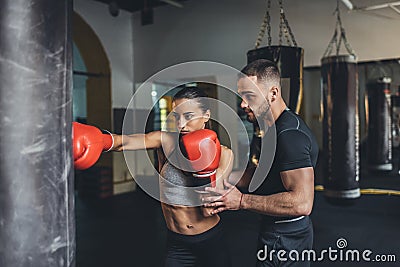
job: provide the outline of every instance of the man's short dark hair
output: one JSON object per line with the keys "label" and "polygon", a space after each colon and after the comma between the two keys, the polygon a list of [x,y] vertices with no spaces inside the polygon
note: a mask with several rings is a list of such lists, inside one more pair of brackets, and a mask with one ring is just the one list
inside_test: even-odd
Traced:
{"label": "man's short dark hair", "polygon": [[269,82],[277,82],[277,84],[280,84],[280,73],[278,68],[275,63],[269,60],[263,59],[258,59],[246,65],[241,71],[241,73],[247,76],[257,76],[258,81]]}

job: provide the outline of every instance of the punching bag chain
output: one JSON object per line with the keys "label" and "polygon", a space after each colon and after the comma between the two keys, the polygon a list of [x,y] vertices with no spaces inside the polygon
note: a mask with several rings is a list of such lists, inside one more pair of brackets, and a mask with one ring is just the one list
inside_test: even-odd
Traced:
{"label": "punching bag chain", "polygon": [[[286,18],[284,11],[283,4],[283,0],[279,0],[280,12],[280,23],[279,42],[280,47],[282,43],[282,33],[284,30],[287,43],[288,45],[297,47],[297,42],[296,44],[295,38],[293,32],[292,32],[287,19]],[[289,37],[290,34],[290,39]]]}
{"label": "punching bag chain", "polygon": [[263,20],[263,21],[261,25],[257,39],[255,44],[255,48],[257,49],[261,43],[263,38],[265,34],[266,28],[268,32],[268,46],[271,46],[272,41],[271,34],[270,14],[271,13],[269,13],[271,5],[271,0],[267,0],[267,6]]}
{"label": "punching bag chain", "polygon": [[[286,39],[288,45],[297,47],[297,43],[293,33],[286,18],[283,7],[283,0],[279,0],[280,12],[279,36],[279,45],[282,46],[282,36],[284,31]],[[271,0],[266,0],[266,9],[264,17],[259,32],[255,45],[255,49],[257,49],[261,43],[267,29],[268,41],[268,46],[272,46],[271,29],[271,19],[270,14],[271,4]]]}
{"label": "punching bag chain", "polygon": [[335,10],[335,11],[337,18],[334,34],[331,40],[328,45],[327,49],[326,49],[324,54],[323,57],[326,57],[330,55],[332,51],[334,44],[336,47],[336,56],[338,56],[339,55],[340,47],[343,41],[345,47],[348,53],[353,56],[356,57],[355,53],[351,46],[347,40],[344,27],[343,27],[340,14],[339,4],[339,0],[337,0],[337,6]]}

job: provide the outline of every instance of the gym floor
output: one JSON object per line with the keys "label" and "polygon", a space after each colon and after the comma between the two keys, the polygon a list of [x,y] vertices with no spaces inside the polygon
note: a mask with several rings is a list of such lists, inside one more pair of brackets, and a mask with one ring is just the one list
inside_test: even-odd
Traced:
{"label": "gym floor", "polygon": [[[159,202],[140,190],[104,199],[84,199],[76,195],[77,258],[76,267],[105,267],[162,266],[165,243],[166,229]],[[394,195],[374,195],[364,194],[351,205],[332,205],[325,200],[322,192],[316,191],[314,207],[311,217],[314,225],[314,250],[318,258],[323,250],[335,249],[339,251],[338,247],[339,241],[348,245],[342,250],[359,250],[360,261],[346,260],[344,255],[341,262],[338,251],[336,260],[325,253],[324,260],[312,262],[312,266],[400,266],[400,196]],[[247,266],[255,266],[257,248],[256,246],[258,223],[257,216],[249,212],[225,212],[222,216],[229,237],[229,249],[233,259],[234,266],[240,267]],[[400,176],[395,172],[384,175],[362,173],[360,181],[360,188],[374,188],[400,190]],[[373,252],[368,256],[372,261],[376,255],[388,259],[394,254],[397,262],[366,262],[361,259],[362,252],[368,249]],[[317,169],[316,184],[318,184],[319,170]]]}

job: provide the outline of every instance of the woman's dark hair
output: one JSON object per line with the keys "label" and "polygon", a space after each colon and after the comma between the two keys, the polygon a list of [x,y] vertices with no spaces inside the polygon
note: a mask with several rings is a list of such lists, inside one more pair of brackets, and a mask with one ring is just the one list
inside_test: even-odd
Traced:
{"label": "woman's dark hair", "polygon": [[185,87],[176,93],[173,98],[173,101],[181,99],[186,99],[197,100],[195,101],[199,103],[199,105],[203,112],[205,112],[210,109],[208,98],[207,94],[201,89],[197,87]]}
{"label": "woman's dark hair", "polygon": [[[185,87],[179,91],[174,95],[173,100],[174,101],[181,99],[188,99],[195,100],[199,105],[204,114],[207,110],[210,110],[210,105],[209,103],[207,94],[201,89],[197,87]],[[206,127],[204,128],[211,129],[211,119],[206,122],[205,126]]]}

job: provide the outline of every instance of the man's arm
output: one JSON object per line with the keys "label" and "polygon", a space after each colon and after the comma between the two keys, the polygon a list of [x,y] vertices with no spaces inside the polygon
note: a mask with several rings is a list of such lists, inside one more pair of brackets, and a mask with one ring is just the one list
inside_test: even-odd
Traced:
{"label": "man's arm", "polygon": [[314,195],[314,171],[312,167],[305,168],[298,169],[281,172],[281,177],[283,184],[287,191],[267,196],[244,194],[242,197],[241,208],[264,214],[275,216],[294,216],[309,215],[312,210]]}
{"label": "man's arm", "polygon": [[228,190],[223,190],[212,188],[207,188],[206,191],[215,192],[221,196],[204,198],[205,206],[208,207],[219,207],[214,210],[214,214],[227,210],[233,210],[244,209],[253,211],[259,213],[274,216],[294,216],[309,215],[311,212],[313,204],[314,192],[314,171],[312,167],[308,167],[281,172],[281,177],[283,184],[287,191],[267,196],[257,195],[243,194],[233,185],[226,183]]}

